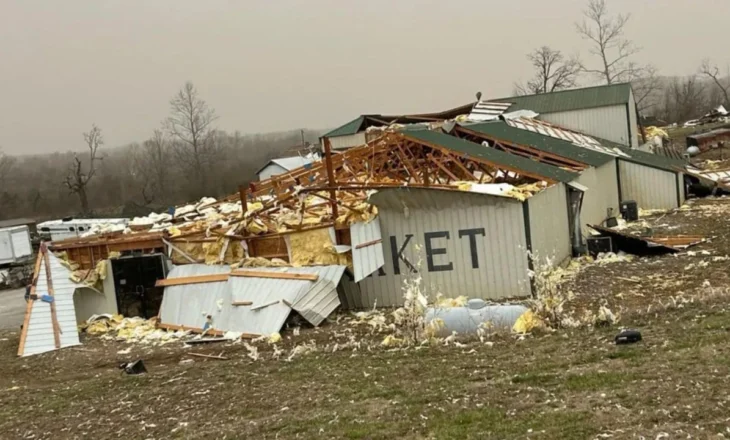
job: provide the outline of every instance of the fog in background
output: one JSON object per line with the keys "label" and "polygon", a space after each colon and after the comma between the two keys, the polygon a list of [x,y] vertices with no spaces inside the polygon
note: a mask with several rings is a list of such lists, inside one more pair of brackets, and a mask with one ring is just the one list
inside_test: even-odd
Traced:
{"label": "fog in background", "polygon": [[[169,100],[188,79],[220,117],[215,126],[228,132],[257,133],[292,129],[334,127],[364,112],[398,113],[435,111],[469,102],[477,91],[494,98],[512,94],[513,83],[528,79],[532,71],[524,55],[539,46],[548,45],[569,54],[580,53],[587,62],[587,44],[576,35],[574,26],[586,4],[584,0],[467,0],[451,2],[420,0],[319,1],[221,1],[180,0],[56,1],[0,0],[0,146],[11,155],[85,149],[81,132],[88,131],[92,122],[102,128],[107,148],[146,140],[169,112]],[[724,69],[730,62],[727,33],[730,11],[726,0],[607,0],[611,13],[632,13],[626,36],[644,49],[636,60],[654,64],[662,75],[675,76],[695,73],[702,59],[709,57]]]}

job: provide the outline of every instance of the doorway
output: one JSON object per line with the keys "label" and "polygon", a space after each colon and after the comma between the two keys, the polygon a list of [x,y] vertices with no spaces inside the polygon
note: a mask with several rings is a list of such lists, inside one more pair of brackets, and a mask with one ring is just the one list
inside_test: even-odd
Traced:
{"label": "doorway", "polygon": [[146,319],[157,316],[162,301],[163,287],[155,287],[156,280],[165,278],[167,274],[164,257],[160,254],[142,256],[128,256],[111,260],[118,312],[127,317],[142,317]]}

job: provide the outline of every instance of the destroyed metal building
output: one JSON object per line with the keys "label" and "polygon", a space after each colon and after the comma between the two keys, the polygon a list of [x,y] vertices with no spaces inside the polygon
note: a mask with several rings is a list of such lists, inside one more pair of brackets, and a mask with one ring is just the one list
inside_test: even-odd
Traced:
{"label": "destroyed metal building", "polygon": [[[97,313],[121,313],[132,316],[157,317],[158,327],[172,330],[238,332],[252,337],[276,330],[295,312],[315,326],[338,307],[352,309],[402,305],[404,280],[419,277],[428,294],[500,300],[531,296],[532,290],[529,274],[538,257],[557,264],[584,250],[589,224],[601,225],[617,215],[622,201],[635,200],[642,209],[672,209],[683,204],[685,163],[632,149],[632,95],[629,85],[562,95],[555,99],[594,100],[593,104],[542,104],[543,115],[526,107],[529,96],[518,105],[510,100],[481,101],[439,113],[402,116],[364,115],[322,137],[323,158],[254,183],[221,200],[207,199],[165,213],[132,220],[124,231],[58,241],[49,246],[52,276],[43,283],[38,281],[44,273],[36,267],[34,291],[51,297],[56,276],[70,278],[73,285],[58,282],[72,295],[73,316],[78,323]],[[42,300],[30,301],[22,340],[41,332],[57,332],[59,325]],[[604,117],[611,131],[585,122],[592,133],[550,122],[550,113],[572,124]],[[62,348],[64,341],[44,335],[45,349]],[[609,115],[623,109],[626,122]],[[82,296],[77,289],[94,284]]]}

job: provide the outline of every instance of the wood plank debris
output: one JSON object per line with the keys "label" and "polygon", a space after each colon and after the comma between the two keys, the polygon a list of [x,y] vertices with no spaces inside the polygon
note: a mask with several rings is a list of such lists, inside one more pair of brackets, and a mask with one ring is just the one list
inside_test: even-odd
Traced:
{"label": "wood plank debris", "polygon": [[241,277],[264,278],[278,279],[295,280],[317,281],[319,277],[319,274],[307,273],[275,272],[245,270],[232,271],[231,276]]}
{"label": "wood plank debris", "polygon": [[227,357],[222,356],[218,355],[210,355],[199,353],[187,353],[191,356],[209,359],[220,360],[229,360],[229,358]]}
{"label": "wood plank debris", "polygon": [[215,274],[211,275],[206,275],[186,277],[162,279],[157,281],[155,285],[157,287],[168,287],[173,286],[217,282],[223,282],[228,280],[230,274]]}

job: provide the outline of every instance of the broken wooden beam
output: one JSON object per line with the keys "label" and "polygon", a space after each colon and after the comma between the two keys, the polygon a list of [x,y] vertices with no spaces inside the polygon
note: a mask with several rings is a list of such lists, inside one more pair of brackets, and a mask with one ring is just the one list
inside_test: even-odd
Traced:
{"label": "broken wooden beam", "polygon": [[253,304],[253,302],[251,301],[234,301],[230,304],[233,306],[249,306]]}
{"label": "broken wooden beam", "polygon": [[359,244],[355,246],[355,249],[360,249],[366,247],[372,246],[373,245],[382,243],[382,238],[380,239],[378,239],[362,243]]}
{"label": "broken wooden beam", "polygon": [[172,286],[196,284],[215,282],[223,282],[228,280],[230,274],[212,274],[210,275],[192,276],[188,277],[172,278],[157,280],[154,287],[168,287]]}
{"label": "broken wooden beam", "polygon": [[262,278],[281,279],[296,280],[317,281],[319,277],[319,274],[305,273],[277,272],[274,272],[247,270],[239,270],[231,272],[231,276],[240,277]]}

